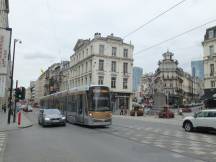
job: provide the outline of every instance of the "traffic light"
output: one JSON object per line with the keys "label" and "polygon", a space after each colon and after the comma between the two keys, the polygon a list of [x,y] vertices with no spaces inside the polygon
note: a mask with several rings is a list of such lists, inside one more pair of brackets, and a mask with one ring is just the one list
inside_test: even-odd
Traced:
{"label": "traffic light", "polygon": [[25,88],[23,87],[19,87],[21,88],[16,88],[15,91],[15,96],[16,100],[24,100],[25,98]]}
{"label": "traffic light", "polygon": [[21,87],[21,100],[24,100],[25,98],[25,90],[26,92],[25,87]]}
{"label": "traffic light", "polygon": [[15,96],[16,100],[22,99],[21,98],[21,94],[22,96],[21,91],[21,89],[20,88],[16,88],[15,91]]}

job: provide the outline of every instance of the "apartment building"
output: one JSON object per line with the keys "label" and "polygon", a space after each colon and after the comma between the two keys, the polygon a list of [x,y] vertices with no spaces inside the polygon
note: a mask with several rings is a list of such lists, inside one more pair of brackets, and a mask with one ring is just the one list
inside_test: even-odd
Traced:
{"label": "apartment building", "polygon": [[70,58],[70,68],[63,71],[63,75],[70,77],[64,77],[63,82],[63,88],[60,90],[65,90],[69,88],[86,85],[104,85],[110,87],[111,92],[111,101],[114,112],[121,106],[126,106],[129,110],[132,106],[132,87],[133,65],[133,50],[134,48],[132,44],[128,44],[124,42],[122,38],[114,36],[113,34],[109,35],[106,37],[102,37],[100,33],[95,33],[94,38],[92,39],[79,39],[76,44],[74,48],[74,54]]}

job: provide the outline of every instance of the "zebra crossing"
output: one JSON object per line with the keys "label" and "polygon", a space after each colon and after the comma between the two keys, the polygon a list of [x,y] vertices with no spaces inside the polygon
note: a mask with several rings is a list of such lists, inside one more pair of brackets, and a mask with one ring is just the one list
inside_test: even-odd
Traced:
{"label": "zebra crossing", "polygon": [[0,155],[1,157],[1,153],[5,150],[4,149],[6,142],[7,136],[5,132],[0,132]]}
{"label": "zebra crossing", "polygon": [[158,128],[150,127],[142,128],[144,127],[129,126],[113,124],[113,126],[106,130],[102,130],[107,133],[124,138],[126,138],[129,140],[140,143],[150,145],[176,153],[182,155],[186,156],[195,157],[200,160],[202,161],[215,162],[216,160],[216,136],[214,135],[191,133],[184,132],[184,130],[180,131],[181,130],[173,130]]}

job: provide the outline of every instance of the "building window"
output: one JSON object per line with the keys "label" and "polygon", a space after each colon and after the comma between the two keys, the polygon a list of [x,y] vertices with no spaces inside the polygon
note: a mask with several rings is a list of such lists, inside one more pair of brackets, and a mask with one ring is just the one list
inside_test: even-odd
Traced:
{"label": "building window", "polygon": [[128,78],[127,80],[127,78],[123,78],[123,89],[127,89]]}
{"label": "building window", "polygon": [[209,54],[212,55],[214,54],[214,46],[212,45],[213,46],[209,46]]}
{"label": "building window", "polygon": [[128,63],[123,63],[123,72],[124,74],[128,73]]}
{"label": "building window", "polygon": [[116,77],[111,77],[111,88],[116,88]]}
{"label": "building window", "polygon": [[112,61],[111,70],[112,72],[116,72],[116,61]]}
{"label": "building window", "polygon": [[123,54],[123,56],[127,58],[128,56],[128,49],[124,49]]}
{"label": "building window", "polygon": [[210,30],[208,33],[209,39],[213,38],[214,36],[214,30]]}
{"label": "building window", "polygon": [[86,55],[88,55],[88,47],[86,50]]}
{"label": "building window", "polygon": [[104,55],[104,45],[99,45],[99,53],[100,55]]}
{"label": "building window", "polygon": [[214,64],[210,64],[210,76],[214,76]]}
{"label": "building window", "polygon": [[99,85],[103,85],[104,76],[103,78],[103,76],[99,76],[98,79],[98,83]]}
{"label": "building window", "polygon": [[211,87],[214,88],[215,86],[215,81],[211,81]]}
{"label": "building window", "polygon": [[173,83],[170,83],[170,87],[173,88]]}
{"label": "building window", "polygon": [[104,60],[99,60],[99,71],[104,71]]}
{"label": "building window", "polygon": [[86,62],[86,70],[84,71],[88,72],[88,62]]}
{"label": "building window", "polygon": [[93,46],[91,46],[90,49],[91,54],[93,54]]}
{"label": "building window", "polygon": [[117,48],[116,47],[112,47],[112,56],[116,56],[117,50]]}
{"label": "building window", "polygon": [[85,77],[85,84],[87,85],[88,84],[87,77]]}

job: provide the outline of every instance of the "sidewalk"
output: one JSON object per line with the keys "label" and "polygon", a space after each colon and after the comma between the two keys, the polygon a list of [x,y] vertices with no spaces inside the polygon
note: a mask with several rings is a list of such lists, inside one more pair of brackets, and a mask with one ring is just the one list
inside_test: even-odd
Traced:
{"label": "sidewalk", "polygon": [[21,125],[22,126],[18,127],[17,118],[16,116],[16,121],[17,122],[13,123],[13,118],[11,115],[11,122],[9,125],[7,122],[8,117],[8,113],[9,112],[5,113],[0,110],[0,132],[4,131],[15,130],[13,129],[23,128],[27,127],[32,126],[32,122],[28,119],[22,111],[20,112],[22,113],[21,118]]}
{"label": "sidewalk", "polygon": [[175,118],[166,119],[164,118],[159,118],[158,116],[152,115],[136,116],[127,116],[113,115],[114,119],[116,116],[116,118],[120,118],[132,120],[137,120],[141,121],[148,122],[160,123],[173,125],[180,126],[182,125],[183,118],[187,116],[189,116],[192,114],[190,113],[185,113],[184,116],[176,115],[175,113]]}

